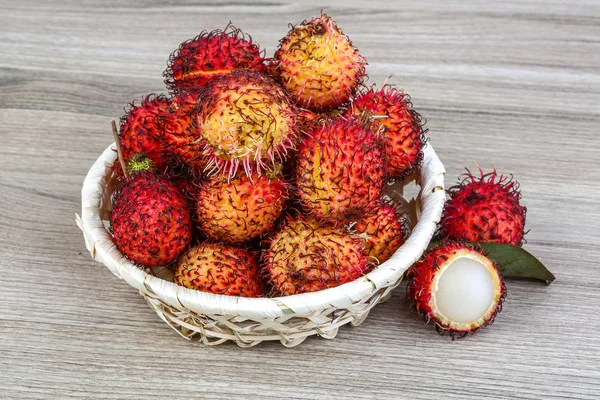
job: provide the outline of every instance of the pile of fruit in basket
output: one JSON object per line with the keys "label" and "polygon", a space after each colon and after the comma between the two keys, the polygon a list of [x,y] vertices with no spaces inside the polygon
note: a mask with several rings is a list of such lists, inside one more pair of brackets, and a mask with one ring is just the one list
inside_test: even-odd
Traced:
{"label": "pile of fruit in basket", "polygon": [[[322,290],[355,280],[390,258],[408,237],[411,223],[406,210],[385,195],[388,185],[410,179],[417,173],[426,143],[422,119],[414,109],[407,94],[389,85],[365,87],[366,61],[329,16],[323,14],[290,29],[271,59],[245,34],[232,26],[202,34],[184,42],[170,57],[164,76],[170,95],[149,95],[129,107],[121,120],[118,138],[120,163],[113,173],[120,180],[112,200],[111,227],[116,247],[133,262],[144,267],[171,266],[175,283],[187,288],[219,294],[250,297],[283,296]],[[478,247],[465,241],[522,244],[526,209],[520,205],[517,184],[493,172],[476,177],[471,175],[451,191],[437,237],[442,241],[425,254],[409,273],[408,293],[417,310],[436,322],[439,329],[460,334],[473,331],[493,320],[506,293],[496,266]]]}

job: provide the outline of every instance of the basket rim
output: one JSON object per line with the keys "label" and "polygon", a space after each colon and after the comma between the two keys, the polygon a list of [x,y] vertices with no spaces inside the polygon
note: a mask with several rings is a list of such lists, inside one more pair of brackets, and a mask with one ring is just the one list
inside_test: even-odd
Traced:
{"label": "basket rim", "polygon": [[106,178],[117,159],[114,142],[105,149],[92,166],[85,178],[82,189],[82,216],[76,215],[77,224],[83,232],[87,247],[94,259],[102,263],[116,275],[144,294],[159,298],[164,302],[178,309],[183,309],[203,314],[234,316],[255,319],[270,319],[300,315],[316,315],[328,308],[348,308],[354,303],[368,298],[380,289],[399,283],[404,273],[422,254],[428,246],[440,219],[445,201],[444,181],[445,169],[429,142],[425,145],[423,159],[419,169],[420,183],[420,190],[419,194],[421,211],[418,222],[405,242],[389,259],[358,279],[335,287],[315,292],[298,294],[289,296],[266,298],[250,298],[209,293],[186,288],[146,273],[143,269],[133,263],[119,252],[101,218],[101,202],[108,199],[106,188]]}

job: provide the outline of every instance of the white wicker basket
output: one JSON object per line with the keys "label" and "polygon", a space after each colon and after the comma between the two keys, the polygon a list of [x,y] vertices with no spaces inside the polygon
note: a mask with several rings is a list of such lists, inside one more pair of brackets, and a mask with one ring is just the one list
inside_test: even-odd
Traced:
{"label": "white wicker basket", "polygon": [[284,345],[290,347],[298,345],[308,336],[317,335],[327,338],[334,338],[340,326],[350,323],[355,326],[361,323],[367,316],[371,308],[387,297],[400,282],[404,273],[422,254],[431,240],[441,215],[445,200],[444,183],[444,167],[429,143],[426,147],[418,180],[421,189],[418,198],[418,222],[407,240],[389,260],[355,281],[333,288],[317,292],[274,298],[246,298],[212,294],[188,289],[152,275],[129,261],[117,249],[108,230],[106,205],[110,203],[111,189],[107,187],[107,180],[117,159],[114,144],[109,146],[91,168],[85,179],[82,190],[82,216],[76,215],[78,225],[83,232],[87,247],[94,259],[104,264],[117,276],[136,288],[162,319],[186,339],[199,340],[206,344],[215,345],[231,340],[243,347],[253,346],[265,340],[279,340]]}

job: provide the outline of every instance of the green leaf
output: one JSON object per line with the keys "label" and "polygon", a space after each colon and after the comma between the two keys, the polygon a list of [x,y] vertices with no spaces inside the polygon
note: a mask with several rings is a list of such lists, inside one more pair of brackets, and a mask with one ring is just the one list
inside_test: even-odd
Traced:
{"label": "green leaf", "polygon": [[[480,248],[491,260],[495,262],[501,275],[506,278],[539,280],[544,282],[548,285],[555,280],[555,276],[534,256],[521,247],[515,246],[508,244],[503,244],[476,242],[469,243]],[[434,247],[440,243],[435,241],[430,243],[429,248]]]}

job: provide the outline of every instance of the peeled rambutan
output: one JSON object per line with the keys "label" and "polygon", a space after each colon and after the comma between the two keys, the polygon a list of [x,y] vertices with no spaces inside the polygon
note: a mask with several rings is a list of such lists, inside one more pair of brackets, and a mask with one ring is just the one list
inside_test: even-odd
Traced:
{"label": "peeled rambutan", "polygon": [[293,28],[280,42],[279,47],[274,56],[273,73],[278,78],[297,104],[315,111],[323,111],[338,107],[347,102],[362,82],[365,75],[366,60],[358,52],[349,39],[329,16],[323,14]]}
{"label": "peeled rambutan", "polygon": [[258,175],[255,171],[250,177],[239,171],[232,179],[218,175],[212,176],[202,183],[197,193],[196,208],[199,229],[208,238],[229,243],[240,244],[256,238],[261,237],[271,231],[282,212],[284,204],[289,199],[287,184],[276,176]]}
{"label": "peeled rambutan", "polygon": [[230,296],[253,297],[259,297],[265,294],[265,287],[260,278],[259,267],[256,255],[252,252],[245,249],[218,243],[205,242],[190,249],[178,260],[174,275],[174,282],[179,285],[191,289]]}
{"label": "peeled rambutan", "polygon": [[385,85],[378,91],[373,87],[357,96],[352,102],[352,107],[348,108],[347,113],[358,115],[371,120],[374,125],[383,127],[386,153],[387,157],[387,171],[390,178],[402,178],[412,173],[419,164],[423,156],[422,149],[426,142],[424,135],[423,125],[421,116],[413,109],[410,97],[406,94],[389,85]]}
{"label": "peeled rambutan", "polygon": [[355,218],[359,218],[373,210],[381,196],[385,183],[385,153],[382,135],[356,118],[347,118],[337,117],[310,129],[301,144],[297,155],[296,184],[300,202],[305,210],[314,216],[332,221],[349,221]]}
{"label": "peeled rambutan", "polygon": [[115,244],[120,251],[132,261],[148,267],[166,265],[176,260],[189,244],[192,230],[188,201],[180,190],[165,178],[148,170],[149,163],[148,159],[140,160],[135,157],[128,165],[129,175],[124,183],[113,196],[113,208],[110,219]]}
{"label": "peeled rambutan", "polygon": [[258,45],[252,42],[252,38],[233,26],[229,24],[223,31],[217,30],[210,32],[204,31],[194,38],[182,43],[176,51],[170,56],[167,68],[164,73],[165,83],[173,92],[190,91],[197,91],[206,86],[211,80],[234,71],[250,69],[260,71],[264,70],[264,51],[260,50]]}
{"label": "peeled rambutan", "polygon": [[169,99],[162,95],[149,95],[144,97],[139,105],[131,103],[125,114],[120,120],[120,130],[119,137],[124,159],[127,160],[131,159],[135,154],[142,153],[153,161],[157,170],[162,170],[168,165],[169,157],[161,144],[160,139],[162,131],[159,125],[160,116],[169,108],[170,104]]}
{"label": "peeled rambutan", "polygon": [[510,177],[498,175],[495,169],[491,172],[485,173],[480,169],[480,177],[475,177],[468,169],[462,182],[448,190],[449,199],[446,203],[443,215],[439,225],[438,237],[456,240],[463,240],[475,242],[482,242],[505,243],[520,246],[523,242],[526,212],[526,208],[520,205],[520,197],[519,184]]}
{"label": "peeled rambutan", "polygon": [[270,238],[268,248],[263,254],[263,258],[266,274],[273,288],[274,294],[284,296],[327,289],[356,279],[363,275],[372,265],[367,256],[363,254],[365,241],[362,237],[351,233],[345,228],[331,224],[324,224],[317,221],[296,216],[288,216],[287,220],[281,229]]}
{"label": "peeled rambutan", "polygon": [[396,206],[386,203],[382,203],[369,215],[357,220],[353,228],[359,234],[365,235],[367,239],[367,243],[365,249],[365,254],[375,258],[381,263],[386,262],[404,242],[408,233],[408,229],[405,216],[399,212]]}
{"label": "peeled rambutan", "polygon": [[254,170],[258,172],[285,159],[288,149],[293,148],[297,133],[296,120],[296,110],[282,88],[270,79],[254,71],[236,71],[212,81],[202,94],[202,102],[197,119],[197,130],[206,143],[202,155],[206,163],[206,171],[219,171],[232,178],[241,164],[249,176]]}
{"label": "peeled rambutan", "polygon": [[448,334],[454,339],[461,338],[474,333],[481,328],[493,323],[495,316],[501,311],[506,292],[505,286],[494,263],[474,247],[456,242],[443,242],[426,252],[422,257],[408,272],[407,295],[413,306],[427,321],[434,321],[437,330],[441,335]]}

